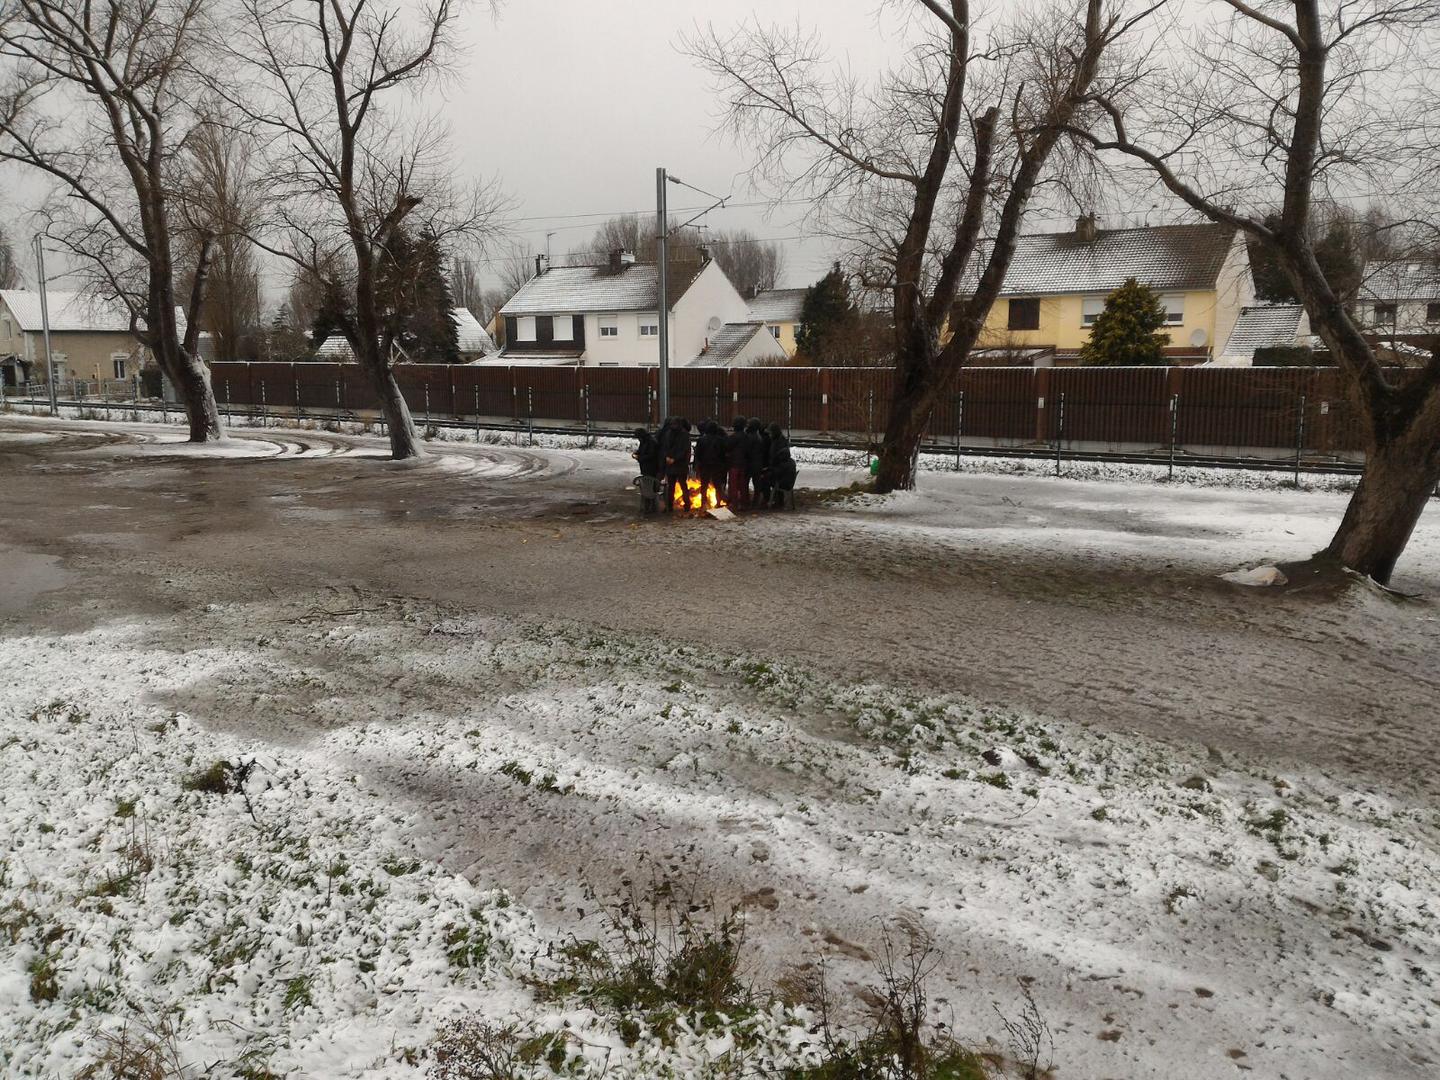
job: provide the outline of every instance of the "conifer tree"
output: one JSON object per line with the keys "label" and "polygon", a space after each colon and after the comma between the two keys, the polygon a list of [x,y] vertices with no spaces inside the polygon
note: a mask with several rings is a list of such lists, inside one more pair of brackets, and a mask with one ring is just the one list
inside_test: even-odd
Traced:
{"label": "conifer tree", "polygon": [[822,278],[807,290],[801,309],[801,323],[796,336],[798,359],[806,363],[822,366],[844,364],[849,350],[853,348],[860,315],[850,296],[848,280],[837,264]]}
{"label": "conifer tree", "polygon": [[1126,282],[1107,297],[1103,311],[1097,317],[1088,340],[1081,350],[1079,360],[1084,365],[1130,366],[1167,364],[1163,349],[1169,344],[1169,335],[1157,332],[1166,323],[1166,313],[1157,293],[1130,277]]}

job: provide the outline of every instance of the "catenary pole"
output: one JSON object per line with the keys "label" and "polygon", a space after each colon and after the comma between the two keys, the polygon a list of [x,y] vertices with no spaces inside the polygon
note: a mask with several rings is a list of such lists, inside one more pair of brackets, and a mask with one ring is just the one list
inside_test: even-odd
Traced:
{"label": "catenary pole", "polygon": [[658,341],[659,353],[658,380],[659,414],[662,421],[670,416],[668,296],[668,247],[667,172],[663,166],[656,169],[657,207]]}
{"label": "catenary pole", "polygon": [[34,244],[37,263],[37,273],[47,377],[51,416],[58,416],[58,391],[52,353],[48,307],[47,282],[43,254],[43,236],[35,235]]}

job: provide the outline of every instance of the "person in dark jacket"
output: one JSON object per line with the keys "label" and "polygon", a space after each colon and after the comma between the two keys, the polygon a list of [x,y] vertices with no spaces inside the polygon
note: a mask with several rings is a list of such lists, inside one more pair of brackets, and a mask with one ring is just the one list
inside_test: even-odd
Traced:
{"label": "person in dark jacket", "polygon": [[681,509],[686,508],[683,494],[690,470],[691,456],[691,426],[688,420],[682,417],[672,418],[668,428],[669,436],[662,445],[662,462],[665,486],[664,505],[667,511],[673,507],[675,489],[678,484],[682,492]]}
{"label": "person in dark jacket", "polygon": [[726,437],[727,493],[727,500],[733,509],[744,510],[749,507],[749,475],[747,467],[747,457],[748,441],[746,430],[747,420],[743,417],[736,417],[733,422],[733,431]]}
{"label": "person in dark jacket", "polygon": [[766,473],[772,493],[772,505],[776,508],[794,509],[794,488],[798,474],[798,468],[794,460],[789,443],[778,424],[771,424],[768,430],[769,444]]}
{"label": "person in dark jacket", "polygon": [[707,420],[701,426],[701,433],[696,443],[695,452],[695,470],[703,487],[714,487],[718,497],[723,498],[725,489],[726,457],[724,436],[718,424],[712,420]]}
{"label": "person in dark jacket", "polygon": [[634,429],[633,434],[639,444],[632,456],[637,462],[640,472],[639,484],[641,495],[643,513],[650,514],[657,512],[660,479],[661,451],[658,440],[644,427]]}
{"label": "person in dark jacket", "polygon": [[767,468],[769,452],[769,444],[768,433],[759,417],[751,417],[747,425],[747,435],[751,441],[748,467],[754,487],[754,505],[761,508],[768,507],[770,500],[770,487]]}

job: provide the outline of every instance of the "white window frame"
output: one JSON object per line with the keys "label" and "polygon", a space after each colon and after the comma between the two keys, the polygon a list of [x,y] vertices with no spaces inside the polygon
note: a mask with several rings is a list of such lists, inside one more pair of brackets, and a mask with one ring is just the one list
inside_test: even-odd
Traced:
{"label": "white window frame", "polygon": [[113,376],[115,380],[122,381],[126,380],[128,376],[128,362],[129,358],[128,354],[111,354]]}
{"label": "white window frame", "polygon": [[603,338],[619,338],[619,317],[615,315],[598,315],[597,320],[598,337]]}
{"label": "white window frame", "polygon": [[516,342],[537,342],[536,320],[535,316],[519,316],[516,320]]}
{"label": "white window frame", "polygon": [[1093,326],[1100,313],[1104,310],[1107,297],[1103,296],[1095,297],[1088,296],[1082,298],[1082,326],[1087,328]]}
{"label": "white window frame", "polygon": [[[574,315],[552,315],[551,319],[552,323],[552,340],[558,342],[571,342],[575,341],[574,322]],[[567,328],[563,337],[559,329],[563,325]]]}
{"label": "white window frame", "polygon": [[659,329],[659,319],[658,314],[644,314],[637,316],[638,336],[642,338],[649,338],[658,337]]}
{"label": "white window frame", "polygon": [[777,340],[780,338],[782,327],[777,324],[773,324],[767,327],[772,337]]}
{"label": "white window frame", "polygon": [[1175,326],[1184,324],[1184,294],[1163,294],[1160,298],[1161,303],[1164,308],[1166,316],[1165,325]]}

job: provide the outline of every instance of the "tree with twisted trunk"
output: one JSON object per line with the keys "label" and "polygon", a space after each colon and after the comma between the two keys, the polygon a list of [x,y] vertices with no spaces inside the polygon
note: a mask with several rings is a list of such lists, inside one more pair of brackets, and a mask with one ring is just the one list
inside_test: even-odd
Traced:
{"label": "tree with twisted trunk", "polygon": [[874,485],[880,493],[915,487],[919,447],[934,408],[963,365],[1004,282],[1027,209],[1038,188],[1067,174],[1080,144],[1070,132],[1093,115],[1092,94],[1119,92],[1136,78],[1136,66],[1113,47],[1154,9],[1101,1],[1061,2],[1006,23],[980,17],[966,0],[892,0],[884,8],[910,24],[918,35],[903,64],[869,87],[848,73],[832,74],[819,37],[802,31],[748,26],[727,35],[710,29],[685,39],[685,50],[710,72],[726,102],[729,128],[737,139],[759,144],[759,174],[789,196],[813,199],[822,225],[846,243],[864,281],[888,290],[893,308],[894,385]]}
{"label": "tree with twisted trunk", "polygon": [[1385,192],[1391,208],[1408,202],[1433,217],[1434,177],[1440,172],[1440,126],[1433,120],[1433,58],[1440,43],[1440,3],[1435,0],[1215,0],[1225,18],[1205,23],[1167,67],[1122,93],[1094,92],[1088,101],[1105,112],[1106,124],[1071,130],[1098,151],[1117,153],[1139,164],[1181,202],[1208,218],[1235,226],[1268,252],[1309,314],[1309,320],[1345,375],[1363,423],[1367,464],[1338,530],[1317,559],[1387,583],[1432,492],[1440,480],[1440,349],[1417,369],[1387,372],[1376,353],[1375,341],[1348,305],[1350,284],[1337,280],[1321,253],[1314,221],[1328,195],[1354,189]]}
{"label": "tree with twisted trunk", "polygon": [[202,121],[194,109],[195,65],[213,44],[206,0],[112,0],[102,5],[83,0],[0,0],[0,54],[8,68],[0,87],[0,158],[27,166],[54,180],[59,197],[48,206],[47,235],[75,256],[92,289],[126,305],[135,338],[148,349],[179,394],[187,414],[192,443],[221,437],[221,424],[207,369],[198,352],[199,317],[214,238],[202,233],[194,245],[187,292],[178,283],[179,235],[184,229],[176,196],[188,136]]}
{"label": "tree with twisted trunk", "polygon": [[426,6],[369,0],[241,0],[227,36],[232,64],[211,86],[260,139],[268,179],[267,210],[251,236],[264,249],[294,264],[322,294],[345,299],[329,312],[367,378],[384,416],[393,459],[421,456],[416,428],[393,371],[397,320],[386,306],[382,279],[402,235],[429,232],[439,243],[482,240],[494,227],[505,203],[491,184],[462,189],[451,182],[447,155],[448,133],[421,112],[415,92],[447,73],[454,59],[461,0],[438,0]]}

